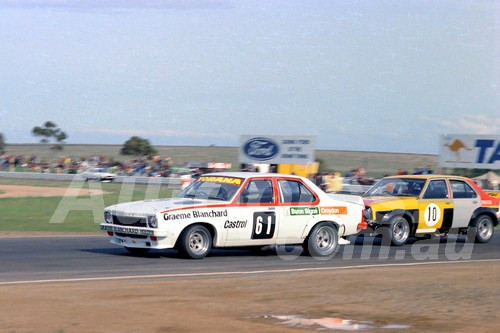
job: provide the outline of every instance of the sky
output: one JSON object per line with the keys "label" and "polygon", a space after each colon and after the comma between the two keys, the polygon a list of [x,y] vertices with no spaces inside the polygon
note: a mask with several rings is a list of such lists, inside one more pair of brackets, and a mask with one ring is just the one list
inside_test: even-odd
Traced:
{"label": "sky", "polygon": [[473,1],[453,0],[305,1],[155,0],[143,1],[121,0],[52,0],[2,0],[0,4],[0,129],[8,143],[33,143],[39,140],[31,135],[31,129],[50,119],[69,134],[68,143],[121,144],[133,135],[144,137],[156,145],[199,145],[238,146],[239,135],[315,135],[317,148],[327,149],[421,153],[438,153],[440,135],[445,134],[500,134],[500,3],[496,1]]}

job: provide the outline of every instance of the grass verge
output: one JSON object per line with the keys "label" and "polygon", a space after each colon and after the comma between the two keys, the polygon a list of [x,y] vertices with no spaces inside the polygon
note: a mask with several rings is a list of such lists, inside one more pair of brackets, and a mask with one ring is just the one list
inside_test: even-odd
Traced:
{"label": "grass verge", "polygon": [[[1,180],[0,185],[48,186],[53,187],[77,187],[86,188],[100,186],[104,192],[102,199],[90,201],[90,195],[82,195],[71,199],[69,212],[61,223],[48,223],[61,203],[62,197],[28,197],[0,198],[0,231],[38,231],[61,232],[99,232],[98,224],[102,221],[94,221],[93,210],[101,210],[106,206],[118,203],[155,198],[167,198],[172,196],[172,189],[162,186],[158,188],[149,188],[145,185],[116,184],[108,183],[83,184],[62,182],[24,181],[19,180],[13,181],[7,181]],[[151,196],[153,192],[159,191],[157,195]],[[81,200],[80,206],[77,200]]]}

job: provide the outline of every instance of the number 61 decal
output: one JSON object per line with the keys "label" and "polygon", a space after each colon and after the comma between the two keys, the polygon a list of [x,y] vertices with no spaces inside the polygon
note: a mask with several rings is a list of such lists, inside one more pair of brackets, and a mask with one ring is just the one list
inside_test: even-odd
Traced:
{"label": "number 61 decal", "polygon": [[436,204],[432,203],[426,206],[424,213],[424,219],[427,226],[433,226],[437,224],[441,217],[441,210]]}
{"label": "number 61 decal", "polygon": [[252,235],[251,239],[269,239],[273,237],[275,230],[276,217],[275,212],[255,212],[253,218],[253,228]]}

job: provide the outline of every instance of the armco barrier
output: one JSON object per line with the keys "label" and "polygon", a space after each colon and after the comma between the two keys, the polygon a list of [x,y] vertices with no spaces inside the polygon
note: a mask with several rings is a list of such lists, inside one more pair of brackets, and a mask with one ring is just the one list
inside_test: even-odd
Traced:
{"label": "armco barrier", "polygon": [[35,180],[39,180],[62,181],[71,181],[78,175],[64,174],[41,173],[23,172],[12,172],[0,171],[0,179],[12,179]]}
{"label": "armco barrier", "polygon": [[[74,175],[70,174],[38,173],[28,172],[12,172],[0,171],[0,179],[11,179],[34,180],[57,181],[63,181],[84,180],[84,178],[79,174]],[[132,183],[141,184],[164,185],[178,187],[180,187],[181,182],[179,178],[150,177],[139,177],[117,176],[113,182],[118,183],[128,182]]]}

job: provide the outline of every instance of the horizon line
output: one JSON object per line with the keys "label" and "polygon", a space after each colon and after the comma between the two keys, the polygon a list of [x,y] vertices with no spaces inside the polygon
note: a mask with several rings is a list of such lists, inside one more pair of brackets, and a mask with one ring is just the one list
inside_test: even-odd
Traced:
{"label": "horizon line", "polygon": [[[403,152],[399,152],[368,150],[349,150],[345,149],[323,148],[315,148],[316,151],[331,151],[344,152],[367,153],[395,154],[410,155],[425,155],[438,157],[440,154],[428,153],[419,153]],[[160,145],[152,144],[153,147],[199,147],[208,148],[212,147],[217,148],[232,148],[236,149],[240,147],[236,146],[233,146],[209,145]],[[123,146],[123,144],[105,144],[83,143],[64,143],[63,146]],[[50,143],[46,144],[40,143],[5,143],[5,147],[12,146],[41,146],[50,145]]]}

